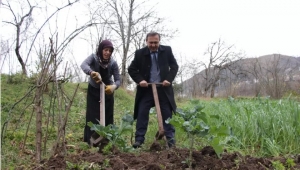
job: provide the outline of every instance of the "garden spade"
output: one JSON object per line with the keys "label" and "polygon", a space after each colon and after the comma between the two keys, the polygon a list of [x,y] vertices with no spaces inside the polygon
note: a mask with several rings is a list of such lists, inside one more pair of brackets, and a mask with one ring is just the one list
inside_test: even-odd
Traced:
{"label": "garden spade", "polygon": [[[105,126],[105,85],[102,81],[100,84],[100,102],[99,100],[100,106],[100,125]],[[90,140],[90,144],[93,146],[98,146],[103,143],[103,144],[107,144],[107,139],[101,136],[95,132],[94,132],[91,137]]]}
{"label": "garden spade", "polygon": [[154,146],[158,141],[159,140],[163,139],[164,140],[166,145],[165,144],[166,148],[169,148],[168,145],[167,139],[164,133],[163,123],[161,111],[159,102],[157,90],[156,86],[157,84],[162,85],[162,83],[149,83],[147,84],[152,86],[153,95],[155,104],[156,111],[157,113],[158,125],[159,129],[155,136],[155,140],[151,147],[155,147]]}

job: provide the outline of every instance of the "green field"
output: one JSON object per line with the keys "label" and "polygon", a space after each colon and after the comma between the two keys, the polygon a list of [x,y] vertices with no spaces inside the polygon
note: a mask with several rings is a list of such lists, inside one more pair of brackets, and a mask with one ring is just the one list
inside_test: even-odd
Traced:
{"label": "green field", "polygon": [[[229,133],[220,137],[219,145],[228,152],[238,151],[244,155],[249,155],[258,157],[275,156],[286,156],[300,154],[300,103],[297,97],[288,97],[278,100],[273,100],[267,97],[249,98],[234,98],[230,97],[225,99],[182,99],[177,102],[178,107],[186,110],[193,109],[196,105],[200,105],[204,107],[203,112],[209,116],[217,116],[219,119],[209,119],[208,124],[211,127],[226,127]],[[33,102],[35,89],[31,90],[34,85],[33,80],[30,79],[23,81],[19,75],[15,75],[9,79],[7,75],[1,75],[1,132],[2,136],[1,159],[1,168],[6,169],[18,167],[25,167],[33,160],[35,151],[36,126]],[[52,98],[56,95],[54,86],[50,83],[44,93],[43,100],[43,141],[42,145],[43,149],[43,153],[42,157],[46,159],[51,155],[54,142],[57,136],[57,128],[60,115],[64,118],[65,112],[65,106],[69,103],[62,101],[56,101]],[[78,147],[84,150],[89,148],[86,144],[82,142],[83,130],[85,123],[85,112],[87,83],[81,83],[70,111],[66,128],[65,139],[69,147]],[[115,121],[117,126],[121,124],[121,120],[124,115],[133,113],[134,97],[134,93],[120,88],[115,92]],[[151,113],[149,125],[145,143],[145,148],[149,148],[154,139],[155,134],[158,129],[156,117],[155,113]],[[177,147],[189,148],[190,146],[187,133],[177,128],[176,135]],[[211,136],[203,138],[196,135],[194,146],[195,149],[200,149],[205,146],[211,144]],[[76,88],[77,84],[69,83],[64,83],[61,86],[65,93],[63,98],[71,98]],[[132,133],[127,133],[123,136],[126,141],[126,145],[131,146]],[[27,128],[28,130],[25,145],[23,145],[25,138]]]}

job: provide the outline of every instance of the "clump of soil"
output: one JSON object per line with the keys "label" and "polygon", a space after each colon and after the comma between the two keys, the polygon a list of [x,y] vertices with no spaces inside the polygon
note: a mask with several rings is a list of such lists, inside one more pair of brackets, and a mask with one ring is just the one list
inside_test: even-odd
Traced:
{"label": "clump of soil", "polygon": [[[189,150],[182,148],[173,148],[160,150],[159,146],[154,144],[152,151],[142,151],[138,153],[128,153],[116,152],[110,155],[104,155],[98,152],[93,153],[88,151],[81,151],[76,154],[65,156],[66,157],[60,156],[52,157],[42,166],[37,169],[66,169],[66,161],[71,162],[74,164],[79,164],[83,162],[87,162],[91,164],[105,165],[106,169],[115,170],[125,169],[156,170],[166,169],[167,170],[180,170],[189,168],[187,162],[189,155]],[[243,156],[237,152],[233,153],[223,153],[219,159],[213,148],[208,145],[201,150],[192,152],[192,169],[201,170],[218,170],[225,169],[246,170],[273,169],[272,161],[280,160],[284,166],[286,162],[286,158],[257,158],[249,156]],[[294,158],[295,164],[297,165],[290,169],[300,169],[300,155]],[[109,166],[104,164],[109,160]]]}
{"label": "clump of soil", "polygon": [[161,145],[157,142],[153,142],[151,146],[150,147],[150,151],[161,151],[163,149]]}

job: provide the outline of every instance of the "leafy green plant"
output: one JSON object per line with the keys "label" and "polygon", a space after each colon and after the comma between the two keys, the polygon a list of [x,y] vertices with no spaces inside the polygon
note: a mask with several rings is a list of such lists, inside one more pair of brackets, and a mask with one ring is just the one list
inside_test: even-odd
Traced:
{"label": "leafy green plant", "polygon": [[204,106],[199,103],[199,101],[191,101],[191,105],[192,103],[191,110],[190,108],[180,109],[177,110],[177,114],[173,115],[174,116],[170,119],[166,120],[166,123],[168,123],[172,124],[175,128],[179,128],[185,132],[186,132],[190,141],[190,145],[189,147],[190,151],[190,155],[188,161],[190,168],[191,166],[192,154],[192,150],[194,146],[194,142],[196,137],[208,138],[209,143],[214,149],[216,153],[219,157],[223,150],[222,146],[220,142],[220,137],[224,137],[229,135],[229,130],[228,128],[221,125],[216,125],[210,124],[209,120],[212,119],[218,119],[218,115],[207,115],[204,111],[203,113]]}
{"label": "leafy green plant", "polygon": [[103,168],[107,168],[110,167],[110,159],[105,159],[103,162]]}
{"label": "leafy green plant", "polygon": [[133,130],[132,125],[134,120],[132,115],[127,113],[122,117],[122,120],[120,126],[112,125],[107,126],[103,126],[99,124],[93,124],[92,122],[88,122],[88,126],[92,128],[90,129],[93,130],[101,136],[108,139],[113,147],[115,147],[119,149],[124,152],[128,152],[128,151],[132,150],[132,147],[127,145],[126,138],[125,140],[124,135],[127,133],[131,133],[132,135]]}
{"label": "leafy green plant", "polygon": [[85,142],[79,142],[78,144],[78,148],[82,150],[88,150],[90,148],[88,144]]}
{"label": "leafy green plant", "polygon": [[96,170],[101,169],[105,169],[105,167],[110,167],[108,166],[110,165],[106,166],[106,165],[107,164],[103,165],[103,167],[99,165],[94,163],[84,162],[73,163],[68,161],[66,161],[66,169],[70,169],[83,170],[89,169],[93,170],[96,169],[94,170],[98,169]]}
{"label": "leafy green plant", "polygon": [[78,165],[68,161],[66,161],[66,165],[67,169],[80,169],[80,167]]}
{"label": "leafy green plant", "polygon": [[103,153],[104,154],[109,155],[107,154],[111,154],[111,151],[113,147],[112,143],[111,142],[109,143],[104,147],[102,151]]}
{"label": "leafy green plant", "polygon": [[273,165],[274,169],[279,170],[285,170],[285,168],[283,164],[279,161],[276,161],[272,162],[272,167]]}
{"label": "leafy green plant", "polygon": [[186,158],[185,160],[180,163],[185,164],[189,166],[190,168],[192,165],[192,160],[190,158]]}
{"label": "leafy green plant", "polygon": [[286,163],[288,168],[291,168],[295,166],[296,164],[293,159],[289,158],[287,158]]}

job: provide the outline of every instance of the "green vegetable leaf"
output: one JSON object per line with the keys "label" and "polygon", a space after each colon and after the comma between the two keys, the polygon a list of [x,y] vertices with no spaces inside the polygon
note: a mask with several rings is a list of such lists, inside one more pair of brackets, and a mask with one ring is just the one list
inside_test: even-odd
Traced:
{"label": "green vegetable leaf", "polygon": [[220,141],[218,137],[215,137],[212,141],[212,143],[211,144],[219,158],[220,158],[220,154],[223,152],[223,148],[222,147],[219,143],[220,143]]}

